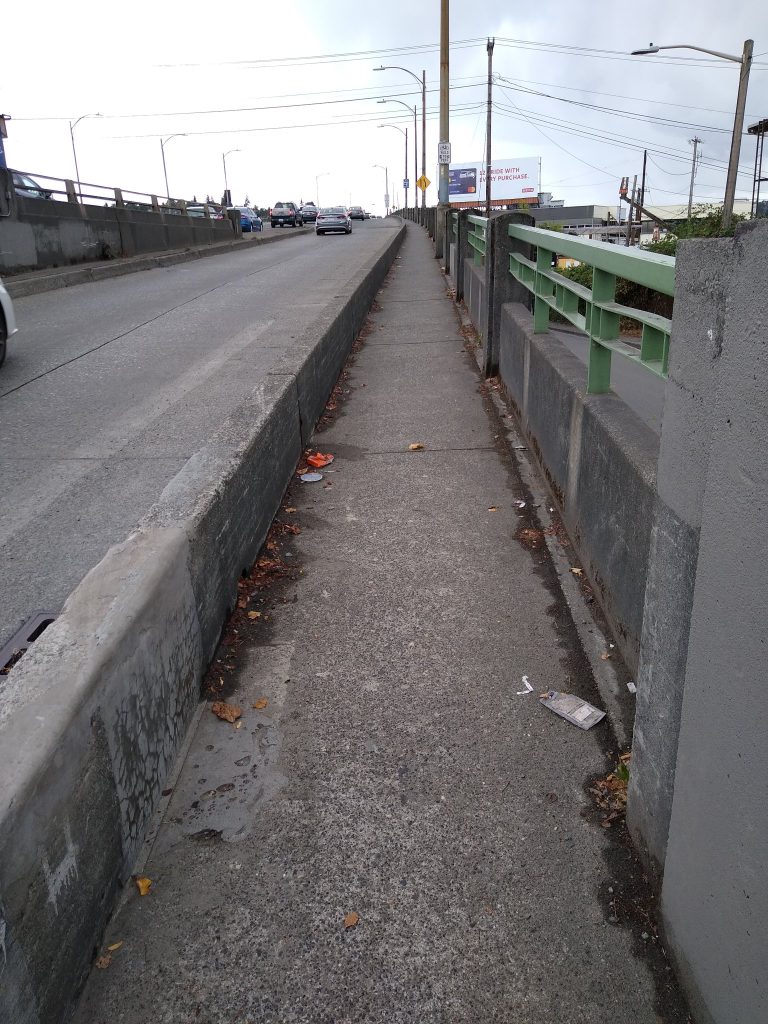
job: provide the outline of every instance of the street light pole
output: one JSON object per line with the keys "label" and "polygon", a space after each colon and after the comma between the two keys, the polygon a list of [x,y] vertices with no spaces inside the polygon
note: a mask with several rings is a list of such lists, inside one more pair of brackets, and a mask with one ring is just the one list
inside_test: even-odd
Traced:
{"label": "street light pole", "polygon": [[388,216],[389,210],[389,198],[388,173],[388,169],[383,165],[372,165],[385,171],[385,208]]}
{"label": "street light pole", "polygon": [[[393,70],[401,70],[411,75],[421,86],[422,112],[422,177],[426,177],[426,71],[422,71],[421,79],[413,72],[406,68],[399,66],[381,66],[373,69],[374,71]],[[414,190],[416,187],[418,162],[417,151],[417,141],[416,116],[414,107]],[[425,196],[426,190],[422,190],[421,206],[425,208]],[[414,191],[414,211],[417,205],[417,193]]]}
{"label": "street light pole", "polygon": [[172,139],[176,137],[186,137],[186,133],[177,133],[164,139],[161,138],[160,142],[162,159],[165,182],[166,190],[166,198],[170,200],[167,170],[164,148],[167,143]]}
{"label": "street light pole", "polygon": [[[408,129],[403,129],[396,125],[386,124],[378,125],[379,128],[391,127],[405,136],[405,177],[404,182],[407,181],[408,151]],[[405,191],[405,206],[406,212],[408,207],[408,187],[404,185]]]}
{"label": "street light pole", "polygon": [[319,197],[319,178],[324,176],[328,176],[331,172],[322,172],[315,176],[316,184],[316,201],[318,210],[320,208]]}
{"label": "street light pole", "polygon": [[222,154],[225,185],[225,205],[231,205],[231,198],[228,187],[226,163],[226,157],[232,153],[242,151],[239,149],[233,149]]}
{"label": "street light pole", "polygon": [[82,115],[73,122],[70,120],[69,125],[77,182],[77,189],[78,201],[82,202],[80,177],[76,151],[74,132],[75,127],[84,119],[91,117],[102,117],[100,113]]}
{"label": "street light pole", "polygon": [[[416,173],[417,165],[416,145],[417,133],[417,116],[416,105],[411,108],[408,104],[403,101],[391,98],[377,100],[378,103],[396,102],[405,107],[409,112],[413,111],[414,125],[414,170]],[[414,181],[414,197],[416,197],[416,178]],[[407,154],[406,157],[406,165],[405,178],[407,181]],[[414,198],[414,214],[416,209],[416,198]],[[406,198],[406,209],[407,207],[407,196]]]}
{"label": "street light pole", "polygon": [[738,168],[750,69],[752,61],[754,42],[749,39],[744,42],[743,52],[741,57],[690,44],[678,44],[658,46],[651,43],[647,48],[632,51],[631,55],[650,55],[658,53],[660,50],[681,48],[693,50],[740,64],[740,75],[731,146],[724,198],[722,224],[723,230],[728,230],[731,226],[738,172]]}

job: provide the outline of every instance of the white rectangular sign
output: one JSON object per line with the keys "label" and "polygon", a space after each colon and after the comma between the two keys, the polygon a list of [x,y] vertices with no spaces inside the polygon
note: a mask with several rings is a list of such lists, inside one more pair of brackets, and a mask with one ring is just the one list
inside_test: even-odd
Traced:
{"label": "white rectangular sign", "polygon": [[[498,203],[537,198],[540,190],[540,158],[530,157],[517,159],[493,160],[491,164],[491,201]],[[476,162],[451,163],[449,167],[449,203],[481,203],[485,201],[486,185],[486,168],[484,163]]]}
{"label": "white rectangular sign", "polygon": [[441,141],[438,145],[438,164],[450,164],[451,156],[451,143],[446,141]]}

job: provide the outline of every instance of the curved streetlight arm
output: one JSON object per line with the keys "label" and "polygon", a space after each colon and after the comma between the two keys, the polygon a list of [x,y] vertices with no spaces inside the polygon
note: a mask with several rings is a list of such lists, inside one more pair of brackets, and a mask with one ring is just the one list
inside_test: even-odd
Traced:
{"label": "curved streetlight arm", "polygon": [[403,129],[398,126],[394,125],[386,124],[381,124],[376,127],[381,128],[389,127],[399,131],[403,135],[407,136],[407,132]]}
{"label": "curved streetlight arm", "polygon": [[739,57],[691,44],[674,44],[663,46],[650,45],[644,49],[632,51],[632,55],[643,55],[654,54],[663,49],[683,48],[705,53],[740,65],[739,87],[737,97],[729,161],[723,206],[722,227],[724,231],[729,231],[732,219],[741,142],[749,77],[752,61],[754,42],[751,38],[744,41],[743,55]]}
{"label": "curved streetlight arm", "polygon": [[690,44],[674,44],[658,46],[650,43],[649,47],[637,50],[631,52],[631,55],[650,55],[655,54],[662,50],[681,48],[693,50],[705,53],[719,58],[737,63],[742,63],[742,57],[736,56]]}
{"label": "curved streetlight arm", "polygon": [[420,87],[422,86],[422,79],[415,73],[401,66],[380,66],[373,69],[374,71],[395,70],[400,70],[405,72],[412,76],[416,80]]}

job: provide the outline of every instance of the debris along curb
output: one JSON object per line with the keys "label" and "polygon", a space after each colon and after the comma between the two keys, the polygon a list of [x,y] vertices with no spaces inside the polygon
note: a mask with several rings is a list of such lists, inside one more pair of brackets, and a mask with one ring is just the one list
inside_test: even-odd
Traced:
{"label": "debris along curb", "polygon": [[12,298],[20,298],[85,283],[96,282],[145,270],[179,264],[240,249],[246,249],[308,234],[312,230],[302,228],[290,233],[284,233],[251,239],[239,238],[207,245],[119,259],[112,261],[77,265],[38,271],[3,279],[6,289]]}
{"label": "debris along curb", "polygon": [[378,254],[348,280],[312,338],[265,380],[172,480],[134,533],[109,552],[70,595],[63,612],[4,680],[5,705],[11,707],[0,727],[0,1019],[17,1024],[52,1024],[68,1016],[120,888],[128,879],[151,815],[199,698],[201,681],[215,648],[227,610],[235,603],[238,576],[255,559],[303,448],[302,438],[320,414],[406,232],[403,225]]}

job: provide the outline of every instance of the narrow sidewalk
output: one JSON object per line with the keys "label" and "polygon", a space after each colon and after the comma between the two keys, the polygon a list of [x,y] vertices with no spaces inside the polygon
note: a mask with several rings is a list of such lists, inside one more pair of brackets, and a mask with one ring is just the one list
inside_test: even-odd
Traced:
{"label": "narrow sidewalk", "polygon": [[243,709],[240,728],[203,710],[143,872],[153,883],[143,898],[132,886],[105,939],[103,969],[94,969],[76,1017],[77,1024],[233,1024],[237,1022],[480,1024],[656,1024],[686,1020],[664,972],[634,924],[616,920],[615,907],[632,901],[626,851],[592,819],[584,781],[608,769],[616,752],[606,723],[584,733],[540,706],[535,696],[550,688],[572,691],[600,703],[545,548],[515,539],[527,520],[513,502],[528,498],[487,409],[442,276],[423,231],[412,225],[349,377],[351,392],[332,425],[314,439],[319,450],[336,455],[320,483],[294,484],[280,519],[300,527],[281,554],[297,570],[274,589],[253,594],[248,622],[261,640],[240,646],[227,700]]}

